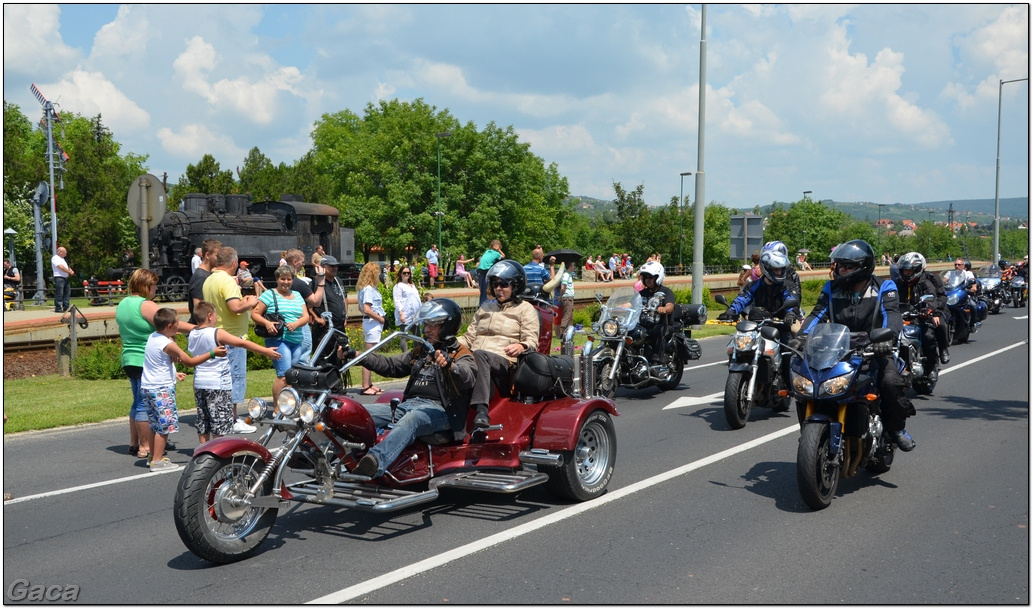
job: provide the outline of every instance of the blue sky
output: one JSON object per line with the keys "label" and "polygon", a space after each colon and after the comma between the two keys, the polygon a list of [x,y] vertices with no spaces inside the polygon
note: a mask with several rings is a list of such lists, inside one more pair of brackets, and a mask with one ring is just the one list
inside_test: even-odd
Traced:
{"label": "blue sky", "polygon": [[[89,116],[100,114],[125,151],[149,155],[149,172],[176,181],[187,166],[211,152],[225,169],[239,166],[254,145],[275,162],[291,163],[309,150],[311,125],[322,115],[348,109],[360,115],[366,104],[381,99],[422,99],[465,123],[511,125],[537,156],[557,164],[574,194],[611,200],[615,180],[629,189],[644,183],[647,203],[662,204],[679,194],[681,172],[697,170],[700,5],[397,5],[161,5],[4,5],[4,97],[36,122],[41,112],[28,87],[33,83],[61,109]],[[747,5],[707,5],[706,200],[741,208],[799,199],[807,189],[816,198],[893,204],[994,197],[999,80],[1027,78],[1029,61],[1028,6],[975,4]],[[1002,100],[1001,197],[1029,196],[1029,82],[1006,83]],[[694,193],[693,177],[685,179],[684,193]]]}

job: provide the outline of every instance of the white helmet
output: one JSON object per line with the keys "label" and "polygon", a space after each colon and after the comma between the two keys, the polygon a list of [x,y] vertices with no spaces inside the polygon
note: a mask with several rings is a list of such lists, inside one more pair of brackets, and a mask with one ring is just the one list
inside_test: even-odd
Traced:
{"label": "white helmet", "polygon": [[781,252],[784,256],[788,257],[788,247],[781,241],[776,240],[774,241],[770,241],[764,244],[762,248],[762,253],[768,251],[776,251]]}
{"label": "white helmet", "polygon": [[639,269],[638,273],[639,275],[646,274],[655,276],[657,285],[662,285],[665,275],[665,271],[663,265],[655,261],[651,261],[646,263]]}

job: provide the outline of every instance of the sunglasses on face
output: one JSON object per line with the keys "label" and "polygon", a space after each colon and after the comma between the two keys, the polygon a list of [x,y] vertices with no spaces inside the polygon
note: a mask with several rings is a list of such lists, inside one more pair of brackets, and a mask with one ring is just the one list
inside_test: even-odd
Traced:
{"label": "sunglasses on face", "polygon": [[837,262],[836,265],[838,272],[851,271],[860,268],[860,264],[852,262]]}
{"label": "sunglasses on face", "polygon": [[411,276],[411,272],[402,272],[401,275],[404,276]]}
{"label": "sunglasses on face", "polygon": [[494,288],[509,288],[511,284],[507,281],[496,279],[492,279],[490,285]]}
{"label": "sunglasses on face", "polygon": [[953,267],[957,268],[961,268],[965,265],[961,264],[957,264],[957,263],[953,265],[955,266]]}

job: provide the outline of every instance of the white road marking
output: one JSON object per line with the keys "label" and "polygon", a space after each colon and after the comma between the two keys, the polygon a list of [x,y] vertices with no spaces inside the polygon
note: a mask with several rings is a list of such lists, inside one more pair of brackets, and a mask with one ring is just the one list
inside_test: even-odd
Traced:
{"label": "white road marking", "polygon": [[938,376],[942,376],[956,370],[1007,351],[1014,348],[1029,344],[1027,339],[1025,340],[997,350],[964,362],[958,364],[949,368],[940,371]]}
{"label": "white road marking", "polygon": [[310,601],[306,604],[337,604],[346,602],[494,546],[503,543],[626,497],[672,479],[790,434],[798,432],[799,424],[795,424],[767,435],[660,474],[614,491],[609,491],[599,498],[569,507],[488,537],[478,540],[428,559],[423,560],[355,585]]}
{"label": "white road marking", "polygon": [[16,498],[4,502],[4,506],[39,499],[95,488],[162,475],[169,473],[182,471],[183,466],[178,466],[175,468],[157,472],[150,472],[133,476],[98,482],[80,486],[74,487]]}
{"label": "white road marking", "polygon": [[685,407],[696,406],[715,402],[719,399],[723,399],[724,391],[702,396],[684,396],[675,400],[661,410],[666,410]]}
{"label": "white road marking", "polygon": [[717,365],[727,365],[727,360],[720,360],[713,363],[699,365],[688,367],[683,368],[683,370],[688,371],[707,367]]}

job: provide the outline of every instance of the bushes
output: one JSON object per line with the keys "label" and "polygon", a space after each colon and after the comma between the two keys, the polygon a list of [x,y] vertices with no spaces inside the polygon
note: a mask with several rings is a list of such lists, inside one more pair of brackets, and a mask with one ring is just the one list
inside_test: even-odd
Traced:
{"label": "bushes", "polygon": [[104,380],[127,379],[121,364],[121,351],[122,347],[121,340],[115,340],[95,343],[78,347],[76,357],[73,363],[73,372],[75,377],[86,380]]}

